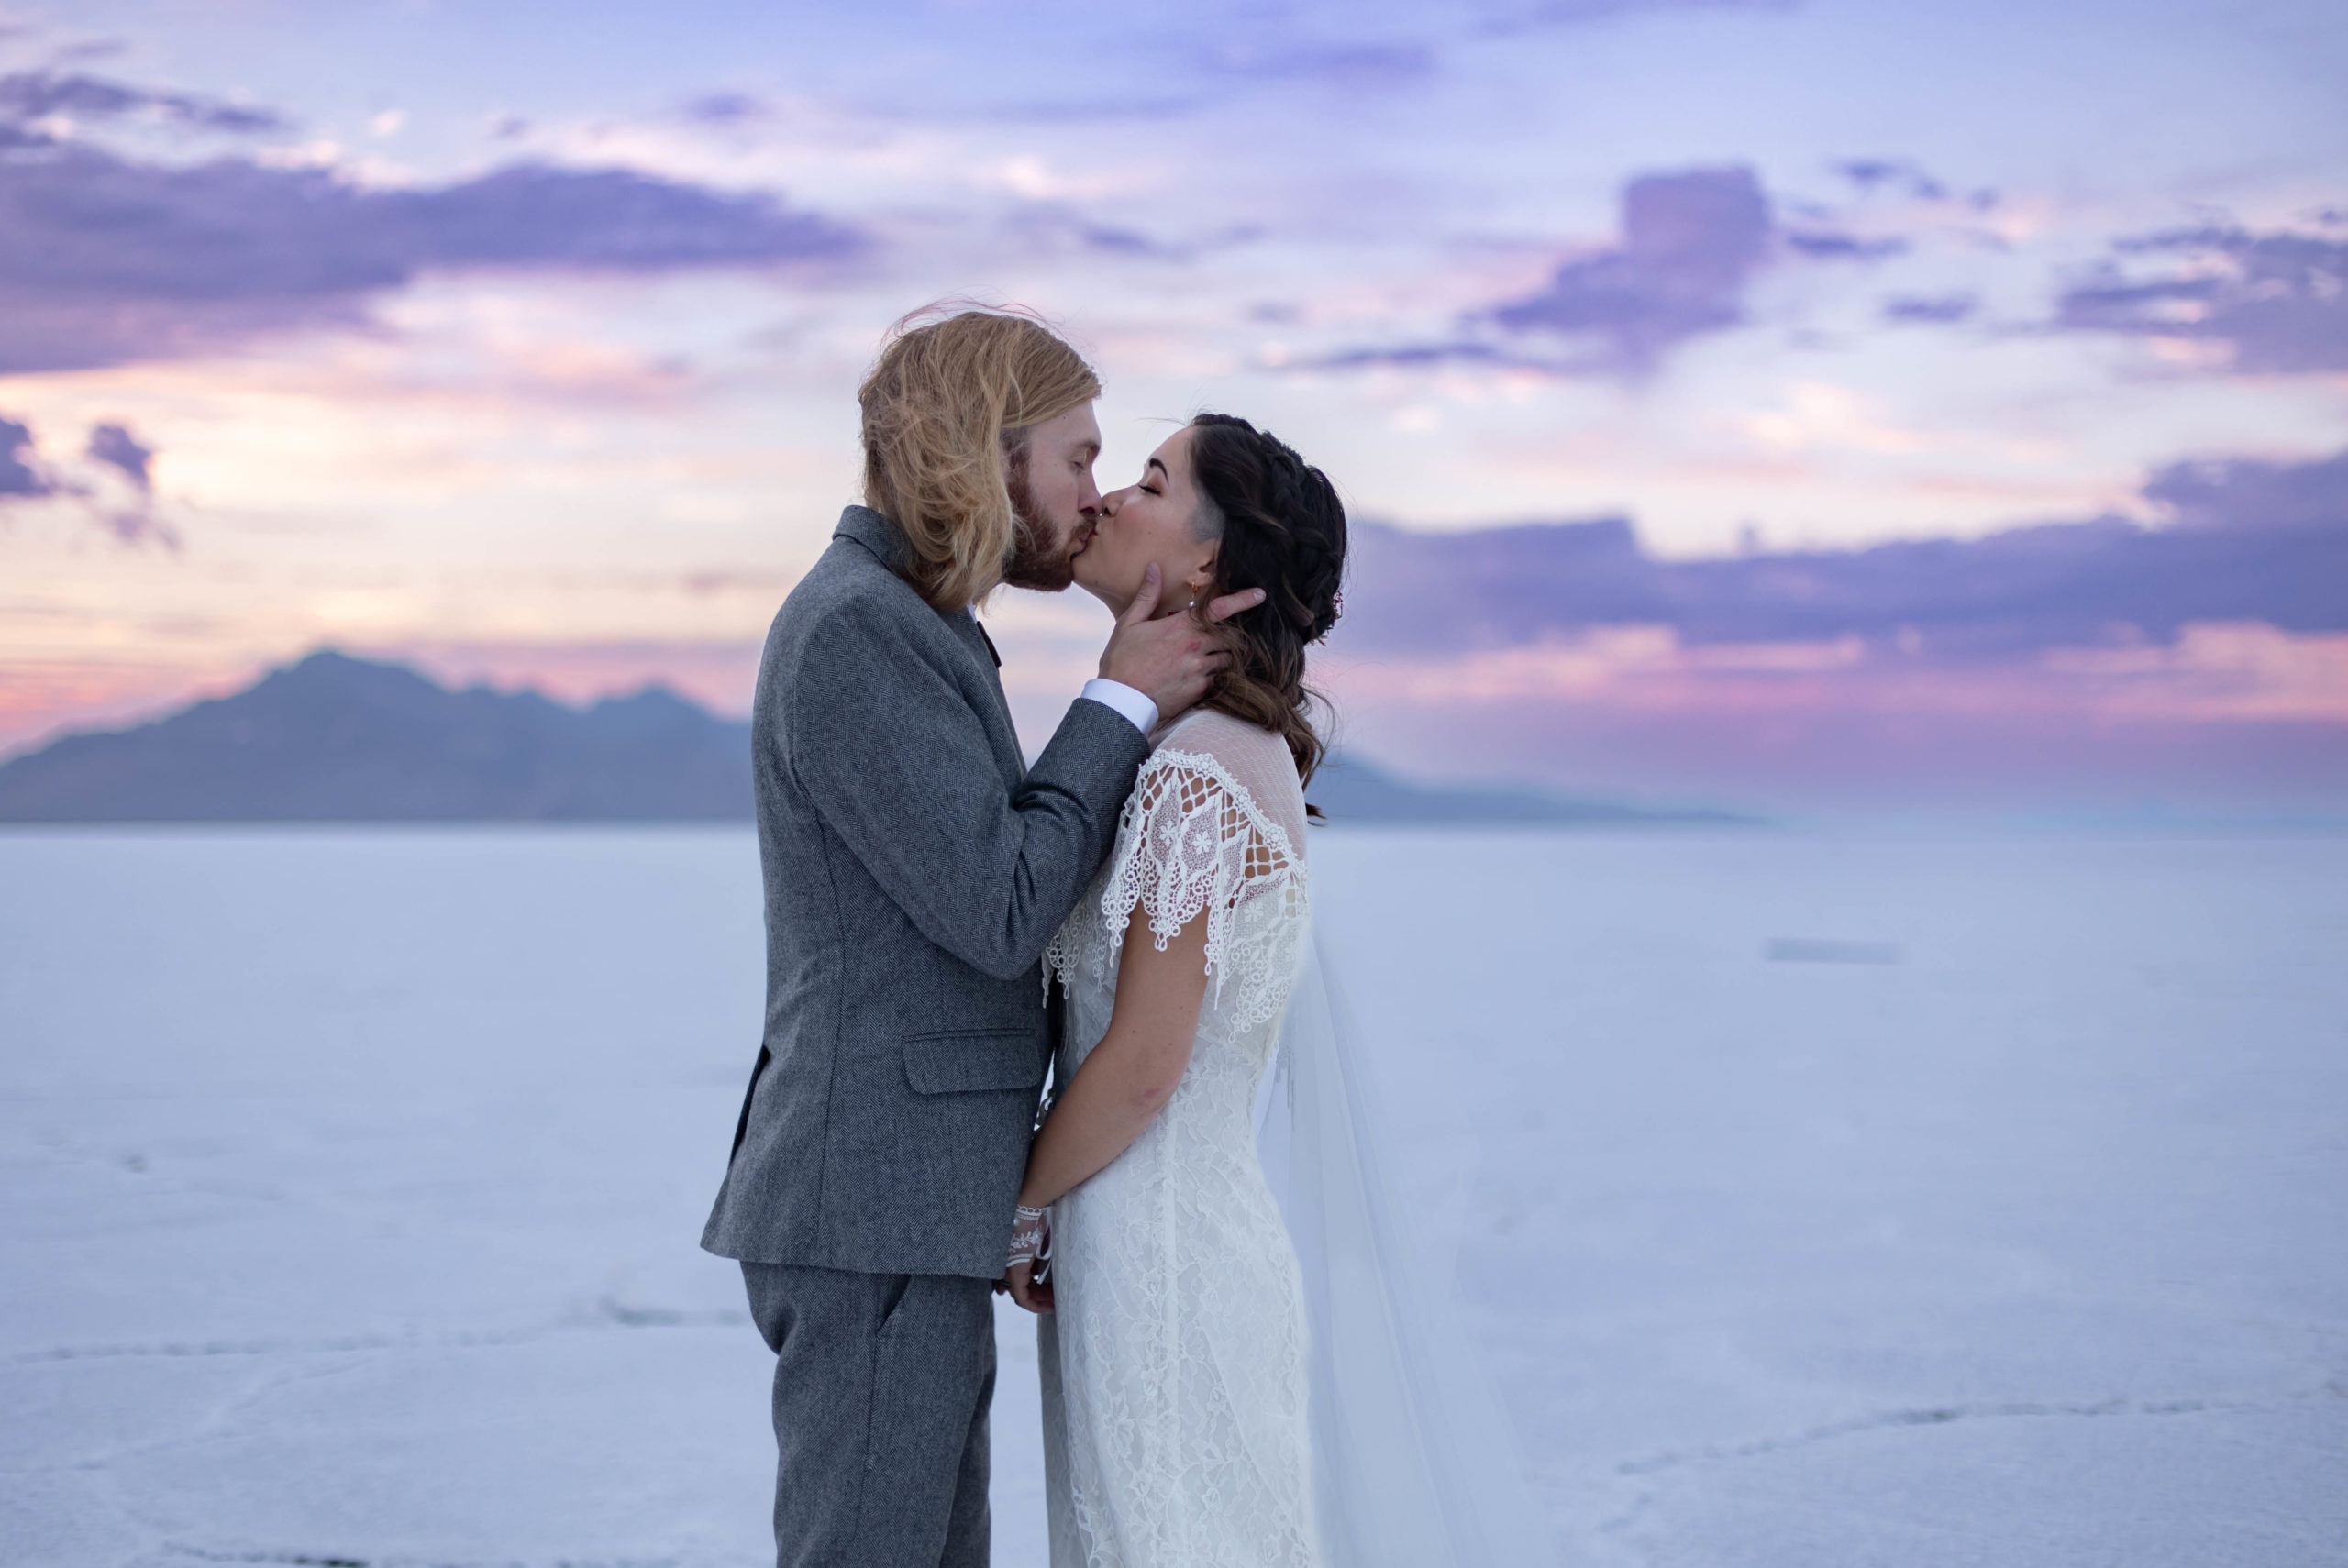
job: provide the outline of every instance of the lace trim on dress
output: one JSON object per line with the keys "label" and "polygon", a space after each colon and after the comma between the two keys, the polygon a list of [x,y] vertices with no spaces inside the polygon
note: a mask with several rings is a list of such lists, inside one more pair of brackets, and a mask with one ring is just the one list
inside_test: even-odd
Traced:
{"label": "lace trim on dress", "polygon": [[1114,978],[1124,939],[1136,904],[1145,911],[1158,951],[1203,911],[1208,920],[1205,957],[1218,1005],[1227,985],[1237,985],[1230,1025],[1237,1032],[1265,1022],[1278,1011],[1301,955],[1307,870],[1281,824],[1267,816],[1245,788],[1213,755],[1162,749],[1145,761],[1123,812],[1115,849],[1098,905],[1099,920],[1070,920],[1045,955],[1051,972],[1065,982],[1072,980],[1081,956],[1095,977]]}

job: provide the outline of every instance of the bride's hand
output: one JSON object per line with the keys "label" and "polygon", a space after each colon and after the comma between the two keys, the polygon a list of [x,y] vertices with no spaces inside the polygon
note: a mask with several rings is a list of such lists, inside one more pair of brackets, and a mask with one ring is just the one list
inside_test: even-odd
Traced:
{"label": "bride's hand", "polygon": [[1020,1307],[1035,1313],[1047,1313],[1054,1309],[1053,1291],[1049,1283],[1038,1283],[1033,1279],[1035,1264],[1033,1260],[1023,1260],[1011,1265],[1001,1283]]}

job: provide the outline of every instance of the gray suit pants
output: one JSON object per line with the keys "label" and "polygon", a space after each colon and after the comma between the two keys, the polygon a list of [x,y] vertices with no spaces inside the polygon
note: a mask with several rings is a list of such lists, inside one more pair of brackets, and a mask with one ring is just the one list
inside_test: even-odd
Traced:
{"label": "gray suit pants", "polygon": [[958,1275],[869,1274],[747,1262],[743,1265],[753,1319],[778,1360],[771,1405],[780,1458],[774,1518],[779,1568],[987,1568],[990,1546],[988,1419],[996,1371],[991,1286],[989,1281]]}

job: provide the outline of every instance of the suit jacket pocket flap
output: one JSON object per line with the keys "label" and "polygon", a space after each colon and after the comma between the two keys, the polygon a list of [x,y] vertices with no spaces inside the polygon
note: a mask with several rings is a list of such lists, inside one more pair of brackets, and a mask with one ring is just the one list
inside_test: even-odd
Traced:
{"label": "suit jacket pocket flap", "polygon": [[1047,1065],[1044,1043],[1035,1030],[998,1030],[921,1034],[904,1038],[903,1047],[907,1081],[917,1093],[929,1094],[1036,1088],[1043,1082]]}

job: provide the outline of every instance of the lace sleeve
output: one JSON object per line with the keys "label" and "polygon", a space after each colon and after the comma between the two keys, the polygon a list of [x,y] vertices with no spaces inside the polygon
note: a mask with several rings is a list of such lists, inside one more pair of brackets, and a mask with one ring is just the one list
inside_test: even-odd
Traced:
{"label": "lace sleeve", "polygon": [[[1123,941],[1138,906],[1159,951],[1202,912],[1207,921],[1205,956],[1214,1006],[1230,1008],[1235,1031],[1262,1023],[1279,1012],[1301,957],[1306,903],[1305,867],[1281,824],[1270,819],[1217,756],[1163,748],[1144,764],[1125,807],[1099,904],[1107,973],[1113,977]],[[1071,972],[1075,955],[1057,945],[1049,958],[1065,977]]]}

